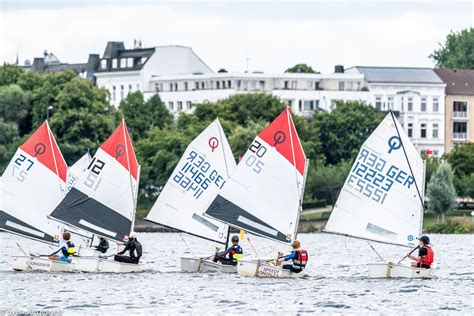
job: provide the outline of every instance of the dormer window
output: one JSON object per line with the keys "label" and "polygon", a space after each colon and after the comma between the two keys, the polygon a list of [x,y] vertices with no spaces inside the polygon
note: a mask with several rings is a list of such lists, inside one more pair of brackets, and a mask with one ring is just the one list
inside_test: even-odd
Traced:
{"label": "dormer window", "polygon": [[118,62],[116,58],[115,58],[113,59],[112,60],[112,68],[116,69],[118,65],[117,66],[117,62]]}
{"label": "dormer window", "polygon": [[101,69],[105,70],[107,67],[107,59],[102,59],[101,62]]}
{"label": "dormer window", "polygon": [[133,58],[127,58],[127,67],[129,68],[133,68],[134,64],[133,66]]}

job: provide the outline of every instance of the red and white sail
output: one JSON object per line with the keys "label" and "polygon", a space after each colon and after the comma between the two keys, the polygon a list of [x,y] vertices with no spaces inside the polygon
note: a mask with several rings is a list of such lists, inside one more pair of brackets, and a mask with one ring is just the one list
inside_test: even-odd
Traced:
{"label": "red and white sail", "polygon": [[306,158],[293,122],[290,109],[287,108],[266,128],[257,136],[230,177],[227,182],[206,212],[207,215],[231,225],[262,236],[282,242],[290,242],[295,236],[298,222],[306,164]]}
{"label": "red and white sail", "polygon": [[89,165],[63,200],[52,213],[51,217],[68,224],[85,230],[97,234],[119,241],[127,238],[132,228],[135,212],[139,178],[139,167],[127,128],[123,120],[110,137],[100,146]]}
{"label": "red and white sail", "polygon": [[204,218],[203,215],[224,185],[231,172],[235,169],[236,163],[232,152],[219,120],[216,119],[199,135],[189,144],[146,219],[150,221],[207,239],[222,243],[226,242],[228,226],[218,221],[208,218]]}
{"label": "red and white sail", "polygon": [[59,203],[63,198],[67,190],[66,186],[67,166],[46,120],[29,139],[18,148],[13,158],[7,167],[2,177],[0,220],[0,229],[43,241],[54,242],[62,229],[57,223],[49,220],[47,216]]}

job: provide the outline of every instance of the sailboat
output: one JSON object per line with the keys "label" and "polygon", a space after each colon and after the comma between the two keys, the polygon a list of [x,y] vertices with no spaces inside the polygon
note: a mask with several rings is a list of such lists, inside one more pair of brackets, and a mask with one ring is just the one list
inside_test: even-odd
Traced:
{"label": "sailboat", "polygon": [[[85,171],[80,176],[64,198],[52,212],[50,217],[58,221],[119,243],[128,240],[128,236],[133,228],[136,208],[140,170],[125,122],[123,120],[113,133],[99,148]],[[134,272],[143,270],[143,264],[132,264],[117,262],[108,259],[92,256],[88,258],[80,257],[75,266],[75,270],[91,272]]]}
{"label": "sailboat", "polygon": [[[47,121],[45,121],[18,149],[7,167],[2,177],[0,212],[0,229],[17,235],[56,246],[63,226],[56,222],[50,220],[46,217],[59,203],[67,192],[66,180],[67,176],[67,166],[53,135]],[[20,248],[24,255],[11,257],[12,268],[16,270],[27,270],[33,267],[45,267],[42,261],[47,259],[30,255]],[[58,262],[57,268],[62,270],[65,266]]]}
{"label": "sailboat", "polygon": [[[296,238],[307,167],[307,161],[292,118],[290,109],[286,108],[272,123],[257,135],[240,162],[208,209],[205,214],[224,223],[274,241],[289,244]],[[238,274],[248,276],[273,277],[301,276],[305,273],[298,274],[280,268],[264,260],[256,259],[240,259],[237,266]]]}
{"label": "sailboat", "polygon": [[[217,243],[228,245],[229,241],[229,226],[213,219],[203,217],[203,214],[217,195],[219,190],[226,184],[227,179],[236,166],[234,157],[219,120],[217,118],[189,144],[152,208],[145,219],[152,222],[168,227]],[[186,272],[236,272],[236,267],[223,265],[211,261],[209,255],[205,256],[192,255],[181,257],[181,271]]]}
{"label": "sailboat", "polygon": [[[416,247],[417,238],[422,233],[425,168],[424,162],[411,142],[393,113],[389,112],[383,120],[362,145],[349,174],[335,204],[324,231],[326,232],[388,244],[407,247]],[[398,263],[384,262],[368,264],[370,277],[387,277],[428,278],[432,276],[432,269],[425,269],[415,268]]]}
{"label": "sailboat", "polygon": [[84,155],[71,166],[68,169],[67,183],[67,187],[68,191],[72,188],[77,180],[87,168],[91,162],[92,158],[89,151],[87,151]]}

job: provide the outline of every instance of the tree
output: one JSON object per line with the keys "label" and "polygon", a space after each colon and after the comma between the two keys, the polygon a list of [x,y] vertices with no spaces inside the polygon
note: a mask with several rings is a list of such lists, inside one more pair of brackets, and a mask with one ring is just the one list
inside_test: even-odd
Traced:
{"label": "tree", "polygon": [[18,128],[21,136],[27,133],[31,130],[31,119],[29,116],[31,108],[30,95],[24,91],[17,85],[8,85],[0,88],[0,115],[5,121],[10,122],[16,124]]}
{"label": "tree", "polygon": [[246,126],[238,125],[228,137],[229,143],[231,145],[232,151],[237,158],[244,155],[247,149],[257,135],[267,126],[267,122],[256,122],[252,121]]}
{"label": "tree", "polygon": [[4,86],[14,84],[16,84],[18,80],[22,73],[24,73],[23,69],[15,65],[5,64],[4,65],[0,67],[0,86]]}
{"label": "tree", "polygon": [[145,102],[142,92],[135,92],[130,94],[119,104],[119,109],[126,120],[127,125],[134,140],[140,139],[146,136],[147,132],[153,127],[163,128],[164,126],[173,124],[173,116],[164,105],[159,96],[157,95],[152,96],[149,100]]}
{"label": "tree", "polygon": [[439,223],[440,213],[442,216],[442,220],[444,223],[444,213],[448,210],[454,206],[456,195],[455,189],[453,183],[453,173],[451,167],[448,162],[443,162],[434,173],[431,178],[427,188],[427,194],[430,200],[429,203],[429,208],[437,214]]}
{"label": "tree", "polygon": [[429,57],[436,63],[436,67],[443,68],[451,68],[474,69],[474,27],[469,28],[458,32],[452,32],[448,35],[444,44],[440,44],[440,48],[432,53]]}
{"label": "tree", "polygon": [[0,174],[2,174],[12,157],[16,148],[19,138],[18,128],[16,124],[11,122],[6,122],[0,117]]}
{"label": "tree", "polygon": [[468,197],[468,196],[473,197],[474,195],[474,187],[471,186],[473,182],[474,174],[474,143],[467,143],[455,146],[452,151],[448,154],[446,156],[447,161],[451,164],[454,172],[454,184],[457,192],[459,196]]}
{"label": "tree", "polygon": [[318,74],[321,72],[316,72],[312,67],[306,64],[302,63],[303,64],[297,64],[292,67],[291,67],[286,70],[285,69],[285,73],[313,73]]}
{"label": "tree", "polygon": [[107,100],[108,92],[104,89],[98,88],[94,86],[88,81],[84,79],[74,79],[64,85],[63,89],[58,94],[56,100],[54,114],[50,120],[51,127],[56,137],[61,150],[67,161],[75,161],[81,157],[86,149],[90,149],[95,150],[112,132],[119,121],[115,108],[109,104]]}
{"label": "tree", "polygon": [[366,104],[358,101],[348,101],[346,102],[338,102],[335,109],[331,112],[316,112],[311,123],[313,132],[313,136],[319,139],[326,164],[338,164],[345,160],[351,160],[356,156],[362,144],[384,118],[381,112]]}

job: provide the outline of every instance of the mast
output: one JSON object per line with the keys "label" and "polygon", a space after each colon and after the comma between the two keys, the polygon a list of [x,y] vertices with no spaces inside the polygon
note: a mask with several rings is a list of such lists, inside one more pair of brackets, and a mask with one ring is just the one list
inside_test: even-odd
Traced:
{"label": "mast", "polygon": [[422,188],[422,204],[420,220],[420,236],[421,236],[423,232],[423,228],[424,212],[425,211],[424,206],[425,187],[426,179],[426,160],[423,160],[423,169]]}
{"label": "mast", "polygon": [[[227,163],[224,146],[221,146],[222,152],[223,154],[225,167],[227,175],[227,179],[229,179],[230,175],[229,170]],[[217,117],[216,119],[219,124],[218,123],[218,127],[220,142],[222,144],[224,143],[221,130],[221,126],[219,118]],[[229,244],[230,230],[230,225],[227,225],[227,235],[225,245],[225,250],[227,250]]]}

